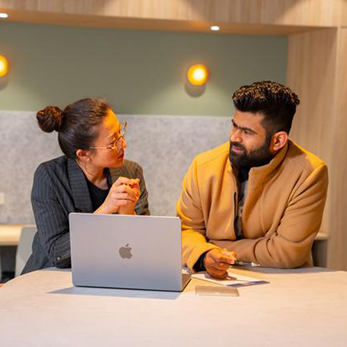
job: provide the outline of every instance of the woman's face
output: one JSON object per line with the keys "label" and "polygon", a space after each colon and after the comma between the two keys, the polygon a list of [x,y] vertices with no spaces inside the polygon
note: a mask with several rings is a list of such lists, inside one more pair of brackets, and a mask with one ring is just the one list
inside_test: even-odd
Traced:
{"label": "woman's face", "polygon": [[104,120],[100,126],[98,132],[98,136],[95,141],[92,147],[96,147],[94,148],[91,154],[92,163],[96,166],[102,168],[109,167],[109,168],[122,166],[124,162],[124,151],[127,146],[125,139],[121,135],[121,125],[113,111],[109,109],[108,113]]}

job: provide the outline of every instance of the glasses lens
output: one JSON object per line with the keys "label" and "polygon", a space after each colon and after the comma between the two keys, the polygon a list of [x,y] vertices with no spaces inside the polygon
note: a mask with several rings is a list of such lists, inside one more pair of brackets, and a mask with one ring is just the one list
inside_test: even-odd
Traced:
{"label": "glasses lens", "polygon": [[127,122],[123,122],[125,123],[121,123],[120,129],[120,133],[121,137],[124,137],[126,132],[127,124]]}
{"label": "glasses lens", "polygon": [[120,124],[120,135],[116,141],[114,147],[118,149],[120,149],[123,143],[123,141],[125,136],[127,124],[127,122],[125,122]]}

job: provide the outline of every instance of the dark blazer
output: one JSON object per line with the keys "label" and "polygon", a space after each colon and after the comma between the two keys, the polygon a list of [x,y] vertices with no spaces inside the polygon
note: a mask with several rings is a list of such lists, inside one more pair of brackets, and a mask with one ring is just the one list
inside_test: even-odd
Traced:
{"label": "dark blazer", "polygon": [[[62,156],[41,164],[40,164],[35,173],[31,195],[31,199],[37,230],[33,241],[32,250],[32,254],[28,260],[21,274],[40,269],[54,266],[60,268],[71,267],[69,225],[69,214],[72,212],[78,212],[93,213],[92,203],[89,192],[86,179],[83,172],[74,160],[69,159],[65,156]],[[134,162],[125,160],[123,167],[107,169],[108,181],[112,183],[116,181],[119,176],[131,178],[139,178],[141,195],[135,209],[136,214],[149,215],[148,202],[148,196],[141,166]]]}

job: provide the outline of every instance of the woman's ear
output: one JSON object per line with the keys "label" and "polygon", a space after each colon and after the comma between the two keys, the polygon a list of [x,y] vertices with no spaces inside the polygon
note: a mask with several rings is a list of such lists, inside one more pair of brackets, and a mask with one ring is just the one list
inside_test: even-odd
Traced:
{"label": "woman's ear", "polygon": [[283,131],[279,131],[281,132],[276,132],[272,137],[270,148],[271,152],[274,153],[278,152],[280,149],[284,147],[288,140],[288,136],[287,132]]}
{"label": "woman's ear", "polygon": [[90,155],[90,151],[86,150],[78,149],[76,152],[77,159],[84,162],[89,162],[91,160]]}

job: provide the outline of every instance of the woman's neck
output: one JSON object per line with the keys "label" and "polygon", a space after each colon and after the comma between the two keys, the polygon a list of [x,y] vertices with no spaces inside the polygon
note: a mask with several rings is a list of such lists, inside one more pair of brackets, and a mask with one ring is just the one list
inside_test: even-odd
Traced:
{"label": "woman's neck", "polygon": [[103,168],[96,167],[92,165],[88,165],[88,164],[81,161],[77,160],[77,163],[82,170],[88,180],[96,186],[101,189],[104,189],[108,188],[107,177],[105,173]]}

